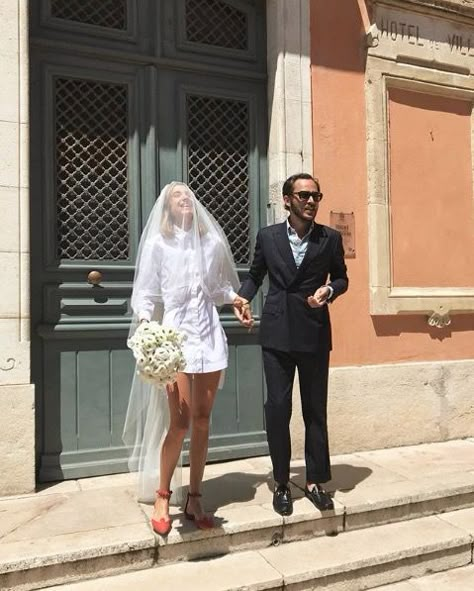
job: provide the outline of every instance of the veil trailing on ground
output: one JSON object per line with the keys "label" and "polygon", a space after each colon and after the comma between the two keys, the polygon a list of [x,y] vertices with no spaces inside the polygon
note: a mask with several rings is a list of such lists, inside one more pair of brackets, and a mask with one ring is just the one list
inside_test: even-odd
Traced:
{"label": "veil trailing on ground", "polygon": [[[162,320],[164,310],[185,306],[193,290],[200,289],[206,298],[219,307],[228,301],[228,294],[238,290],[239,282],[230,247],[222,229],[214,218],[198,201],[188,186],[178,182],[172,182],[163,188],[152,210],[141,237],[137,256],[131,303],[133,314],[129,335],[133,335],[141,320]],[[130,453],[129,464],[130,471],[138,471],[138,499],[144,502],[153,502],[159,485],[160,449],[169,425],[169,412],[166,388],[145,382],[136,373],[133,380],[123,435],[123,439]],[[175,471],[171,487],[174,492],[173,500],[180,503],[181,471],[179,465]]]}

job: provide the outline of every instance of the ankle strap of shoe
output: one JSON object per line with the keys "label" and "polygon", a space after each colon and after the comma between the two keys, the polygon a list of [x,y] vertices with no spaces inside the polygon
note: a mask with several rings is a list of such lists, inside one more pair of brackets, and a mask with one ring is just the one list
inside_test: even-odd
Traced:
{"label": "ankle strap of shoe", "polygon": [[169,500],[172,494],[172,491],[170,490],[158,489],[156,492],[159,497],[165,499]]}
{"label": "ankle strap of shoe", "polygon": [[194,498],[198,498],[202,497],[202,494],[200,493],[196,493],[188,492],[188,497]]}

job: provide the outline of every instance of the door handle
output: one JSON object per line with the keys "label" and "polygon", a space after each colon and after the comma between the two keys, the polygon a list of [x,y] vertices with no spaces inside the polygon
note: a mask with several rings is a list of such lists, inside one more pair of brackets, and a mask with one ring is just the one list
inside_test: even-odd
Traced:
{"label": "door handle", "polygon": [[101,271],[93,270],[88,273],[87,278],[88,283],[93,285],[96,286],[100,284],[102,280],[102,275]]}

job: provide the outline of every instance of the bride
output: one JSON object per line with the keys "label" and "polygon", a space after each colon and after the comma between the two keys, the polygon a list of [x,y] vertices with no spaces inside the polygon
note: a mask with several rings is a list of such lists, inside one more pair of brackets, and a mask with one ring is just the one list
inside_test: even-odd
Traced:
{"label": "bride", "polygon": [[198,201],[188,186],[179,182],[172,182],[164,187],[150,215],[140,241],[131,302],[134,315],[131,330],[132,334],[139,323],[154,320],[178,330],[186,336],[182,347],[186,363],[184,371],[178,374],[176,382],[163,388],[143,382],[136,376],[133,381],[123,437],[131,452],[130,468],[139,471],[139,499],[145,501],[155,499],[152,526],[155,532],[165,536],[171,529],[169,510],[171,487],[179,486],[179,462],[184,439],[191,425],[190,458],[190,483],[184,511],[185,517],[193,521],[199,529],[214,528],[213,518],[204,513],[201,503],[201,487],[208,448],[210,415],[222,373],[228,362],[227,340],[219,319],[217,307],[228,303],[240,308],[245,304],[236,293],[239,282],[229,244],[220,226],[213,217]]}

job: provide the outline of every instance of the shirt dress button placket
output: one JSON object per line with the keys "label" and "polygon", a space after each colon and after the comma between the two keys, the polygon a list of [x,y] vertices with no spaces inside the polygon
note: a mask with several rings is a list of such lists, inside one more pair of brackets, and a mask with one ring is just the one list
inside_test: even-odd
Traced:
{"label": "shirt dress button placket", "polygon": [[[193,304],[192,315],[194,323],[194,326],[198,329],[198,333],[200,333],[199,329],[201,325],[200,312],[200,299],[201,295],[199,292],[199,285],[194,284],[192,288],[192,300]],[[195,347],[196,353],[195,362],[196,360],[196,371],[202,372],[204,368],[203,358],[202,343],[197,342]],[[198,275],[196,272],[196,278]]]}

